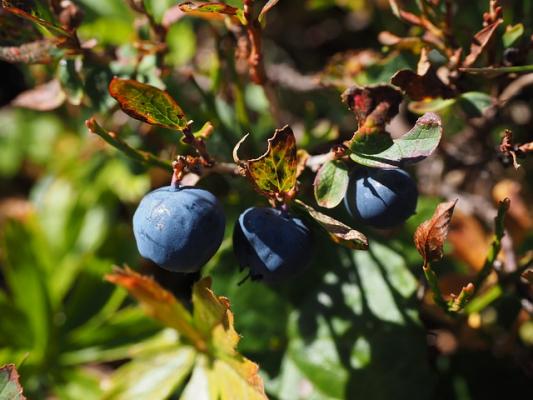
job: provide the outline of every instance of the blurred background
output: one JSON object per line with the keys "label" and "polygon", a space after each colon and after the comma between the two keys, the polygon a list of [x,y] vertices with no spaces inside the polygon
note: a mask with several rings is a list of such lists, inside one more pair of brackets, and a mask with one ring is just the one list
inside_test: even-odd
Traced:
{"label": "blurred background", "polygon": [[[84,121],[93,116],[134,148],[149,151],[167,160],[190,151],[173,131],[149,126],[124,115],[107,92],[108,82],[117,74],[168,89],[198,130],[208,120],[216,127],[207,145],[217,160],[231,161],[231,149],[244,134],[252,133],[243,153],[255,158],[263,153],[274,129],[289,122],[301,147],[313,154],[323,153],[352,136],[357,122],[339,97],[347,86],[387,83],[399,69],[416,69],[421,50],[415,39],[424,33],[396,17],[385,0],[282,0],[267,14],[263,40],[266,69],[279,103],[277,116],[272,113],[263,88],[250,82],[241,61],[235,59],[236,37],[224,23],[194,18],[178,12],[174,0],[145,0],[145,8],[166,31],[166,52],[159,54],[147,19],[122,0],[79,0],[71,3],[69,21],[92,56],[70,55],[51,49],[35,63],[11,62],[6,48],[48,37],[39,28],[0,9],[0,149],[0,364],[16,363],[28,399],[99,399],[113,382],[115,371],[135,354],[135,347],[159,335],[162,327],[146,316],[124,290],[102,280],[114,265],[126,265],[151,276],[188,305],[192,283],[201,276],[168,273],[138,256],[130,223],[138,202],[149,190],[170,183],[170,172],[137,163],[87,131]],[[238,350],[260,365],[267,392],[271,399],[474,399],[525,398],[533,391],[533,287],[519,274],[532,262],[532,157],[520,159],[521,168],[513,169],[510,158],[497,151],[504,129],[512,130],[514,144],[532,141],[533,84],[531,74],[465,75],[458,80],[457,97],[404,101],[399,114],[388,127],[392,135],[406,133],[424,110],[436,110],[443,120],[444,137],[437,153],[410,170],[420,186],[417,213],[400,228],[377,232],[355,224],[340,206],[330,214],[366,233],[371,243],[369,252],[352,251],[335,245],[318,231],[313,266],[299,278],[273,287],[256,281],[237,284],[243,277],[232,251],[231,236],[235,219],[247,207],[267,204],[244,179],[212,174],[198,183],[222,200],[227,218],[226,238],[217,254],[201,272],[212,277],[215,292],[231,299],[237,331],[243,336]],[[482,269],[492,238],[497,201],[511,198],[503,256],[497,263],[503,273],[492,273],[460,319],[448,319],[423,289],[422,261],[411,240],[418,225],[430,217],[439,201],[459,198],[442,261],[435,265],[443,294],[456,293]],[[501,1],[504,20],[490,54],[481,56],[476,67],[531,65],[533,1]],[[466,51],[482,25],[489,1],[453,2],[453,39]],[[301,177],[301,197],[313,205],[313,173],[307,169]],[[431,64],[445,68],[448,60],[442,53],[430,53]],[[523,30],[512,40],[501,35],[519,23]],[[425,1],[437,10],[445,1]],[[476,92],[475,101],[459,95]],[[171,398],[179,398],[182,388],[178,386]],[[405,2],[410,10],[416,10],[416,2]],[[226,1],[233,6],[243,6],[241,1]]]}

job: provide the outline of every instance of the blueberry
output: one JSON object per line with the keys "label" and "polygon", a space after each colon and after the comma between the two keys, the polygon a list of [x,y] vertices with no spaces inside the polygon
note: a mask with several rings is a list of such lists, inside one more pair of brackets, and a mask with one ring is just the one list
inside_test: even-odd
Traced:
{"label": "blueberry", "polygon": [[142,199],[133,217],[133,228],[135,237],[140,254],[156,263],[163,268],[177,272],[193,272],[197,271],[212,257],[219,247],[223,238],[225,226],[225,219],[222,207],[216,198],[208,191],[193,187],[182,187],[169,186],[160,188],[149,193]]}
{"label": "blueberry", "polygon": [[370,168],[356,169],[351,175],[347,191],[344,200],[345,207],[354,218],[367,225],[380,228],[392,227],[401,223],[411,216],[415,211],[417,203],[418,193],[416,185],[408,173],[400,169],[387,170]]}
{"label": "blueberry", "polygon": [[261,279],[267,282],[275,282],[283,280],[300,272],[308,266],[311,260],[312,246],[312,235],[310,231],[301,219],[292,216],[286,212],[272,208],[262,208],[252,207],[243,212],[235,223],[233,235],[233,244],[235,253],[241,268],[250,267],[252,279]]}

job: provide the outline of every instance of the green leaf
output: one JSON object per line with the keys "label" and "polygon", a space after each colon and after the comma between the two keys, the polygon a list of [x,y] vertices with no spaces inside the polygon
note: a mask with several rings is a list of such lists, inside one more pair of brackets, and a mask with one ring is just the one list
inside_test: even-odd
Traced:
{"label": "green leaf", "polygon": [[182,110],[169,93],[153,86],[142,83],[134,80],[116,78],[115,76],[109,85],[109,93],[118,101],[120,106],[123,111],[132,117],[152,125],[158,126],[170,129],[181,130],[187,128],[187,121]]}
{"label": "green leaf", "polygon": [[[53,314],[50,297],[51,293],[47,285],[47,279],[46,268],[43,264],[49,254],[44,254],[37,249],[38,244],[31,224],[23,224],[13,221],[9,221],[4,226],[1,248],[5,264],[2,270],[11,295],[14,307],[23,312],[27,321],[26,329],[31,340],[32,352],[31,356],[38,362],[44,360],[50,345]],[[25,251],[15,251],[21,243],[25,243]],[[26,336],[26,331],[20,334]]]}
{"label": "green leaf", "polygon": [[339,160],[330,160],[323,164],[323,165],[319,170],[314,181],[314,192],[316,201],[321,207],[330,208],[336,207],[343,199],[348,186],[349,178],[348,170],[346,164]]}
{"label": "green leaf", "polygon": [[383,244],[373,241],[368,252],[343,252],[338,259],[332,260],[337,266],[336,270],[326,274],[320,288],[309,297],[300,308],[293,313],[288,329],[290,338],[288,356],[299,373],[306,377],[323,396],[318,398],[332,398],[339,399],[352,398],[353,393],[362,399],[430,399],[433,392],[433,384],[427,359],[425,333],[418,319],[414,300],[417,284],[401,256]]}
{"label": "green leaf", "polygon": [[507,26],[502,38],[505,49],[506,48],[510,47],[517,42],[518,39],[523,35],[524,31],[524,27],[522,23],[519,23],[515,25],[509,25]]}
{"label": "green leaf", "polygon": [[195,351],[191,346],[178,346],[176,349],[166,349],[136,358],[131,362],[118,369],[112,376],[111,381],[111,388],[102,398],[106,400],[119,400],[140,399],[165,400],[173,393],[189,374],[194,364],[195,358]]}
{"label": "green leaf", "polygon": [[272,137],[268,141],[268,147],[266,153],[259,158],[248,160],[240,160],[237,154],[240,146],[244,142],[248,135],[238,142],[233,151],[233,157],[236,163],[243,167],[248,178],[252,183],[257,191],[270,198],[280,200],[284,199],[293,195],[296,184],[297,176],[297,153],[295,137],[290,127],[286,126],[281,129],[277,129]]}
{"label": "green leaf", "polygon": [[338,244],[340,244],[351,249],[360,250],[366,250],[368,247],[368,241],[365,235],[341,222],[327,215],[321,213],[317,211],[303,202],[297,199],[295,202],[297,206],[304,210],[312,220],[318,224],[329,236],[332,241]]}
{"label": "green leaf", "polygon": [[493,105],[493,101],[491,97],[485,93],[479,92],[467,92],[458,97],[458,103],[465,112],[470,117],[479,117],[483,115],[485,111]]}
{"label": "green leaf", "polygon": [[26,399],[23,394],[23,390],[19,382],[19,376],[15,366],[16,365],[10,364],[0,367],[0,400],[24,400]]}
{"label": "green leaf", "polygon": [[431,113],[427,113],[418,119],[414,127],[408,132],[402,136],[389,142],[385,139],[383,134],[377,134],[365,135],[365,141],[354,140],[350,145],[350,158],[354,161],[360,164],[371,167],[389,169],[397,168],[407,164],[414,163],[422,160],[432,154],[439,144],[442,134],[441,119],[435,114]]}

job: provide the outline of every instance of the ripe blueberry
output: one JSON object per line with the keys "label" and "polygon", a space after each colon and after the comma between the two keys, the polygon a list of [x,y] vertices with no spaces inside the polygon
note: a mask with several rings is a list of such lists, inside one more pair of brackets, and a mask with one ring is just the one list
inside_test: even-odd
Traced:
{"label": "ripe blueberry", "polygon": [[252,279],[262,279],[268,282],[276,282],[298,273],[307,267],[311,261],[312,245],[312,236],[310,231],[301,219],[292,216],[286,212],[272,208],[262,208],[252,207],[243,212],[235,223],[233,238],[234,251],[241,267],[249,267]]}
{"label": "ripe blueberry", "polygon": [[225,218],[222,207],[216,198],[208,191],[193,187],[184,187],[169,186],[160,188],[149,193],[142,199],[133,217],[133,228],[135,237],[140,254],[156,263],[163,268],[177,272],[196,272],[212,257],[219,247],[223,238],[225,226]]}
{"label": "ripe blueberry", "polygon": [[356,169],[351,175],[347,191],[344,200],[345,207],[354,218],[370,226],[381,228],[390,227],[397,225],[404,221],[415,212],[418,195],[416,184],[406,171],[399,169],[387,170],[371,168]]}

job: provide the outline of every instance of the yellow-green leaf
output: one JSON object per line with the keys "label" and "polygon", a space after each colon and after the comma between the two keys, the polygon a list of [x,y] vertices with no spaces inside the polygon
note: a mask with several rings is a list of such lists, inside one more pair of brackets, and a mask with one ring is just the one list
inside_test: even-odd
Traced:
{"label": "yellow-green leaf", "polygon": [[[109,281],[126,288],[143,306],[149,314],[171,328],[175,329],[192,343],[194,347],[178,344],[167,349],[169,354],[163,351],[157,354],[142,354],[120,369],[113,378],[118,389],[111,389],[109,399],[136,398],[146,398],[145,386],[154,387],[151,381],[140,384],[143,380],[143,364],[149,364],[145,374],[149,374],[154,369],[158,370],[157,377],[166,379],[155,386],[154,393],[149,395],[156,399],[163,399],[183,381],[193,367],[193,360],[195,360],[194,372],[183,393],[182,399],[204,398],[212,400],[227,399],[267,399],[262,380],[258,373],[259,369],[258,365],[244,357],[236,350],[240,337],[234,327],[234,319],[228,299],[217,295],[211,290],[211,278],[205,278],[194,284],[192,297],[193,309],[192,314],[169,292],[159,286],[153,279],[146,277],[126,268],[117,270],[105,278]],[[171,363],[176,369],[175,376],[169,377],[170,370],[160,365]]]}
{"label": "yellow-green leaf", "polygon": [[222,20],[226,17],[228,17],[235,22],[245,25],[246,21],[244,15],[243,10],[220,2],[202,2],[190,1],[178,4],[181,11],[189,15],[211,20]]}
{"label": "yellow-green leaf", "polygon": [[289,197],[294,193],[297,177],[297,153],[295,137],[290,127],[286,126],[281,129],[277,129],[272,138],[268,139],[268,147],[266,153],[258,158],[244,161],[239,159],[237,153],[240,146],[248,136],[246,136],[235,146],[233,154],[235,162],[243,167],[247,176],[254,185],[257,191],[270,198],[277,199],[284,199]]}
{"label": "yellow-green leaf", "polygon": [[180,107],[168,92],[146,84],[130,79],[121,79],[114,77],[109,86],[109,92],[118,102],[122,110],[132,117],[152,125],[178,130],[184,130],[187,126],[187,122],[184,113]]}

